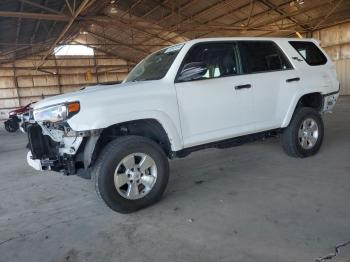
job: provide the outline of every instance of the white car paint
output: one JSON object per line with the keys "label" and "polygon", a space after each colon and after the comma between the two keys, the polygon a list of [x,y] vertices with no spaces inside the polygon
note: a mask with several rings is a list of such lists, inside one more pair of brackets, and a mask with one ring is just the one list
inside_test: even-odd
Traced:
{"label": "white car paint", "polygon": [[[337,81],[334,67],[329,57],[325,54],[328,60],[327,64],[320,66],[309,66],[288,42],[297,39],[283,38],[212,38],[193,40],[186,42],[163,79],[152,81],[131,82],[115,85],[90,87],[83,90],[48,98],[34,104],[34,110],[59,103],[76,101],[80,101],[80,112],[67,121],[71,128],[76,131],[82,131],[107,128],[112,125],[128,121],[142,119],[155,119],[163,126],[170,140],[172,150],[177,151],[188,147],[276,128],[282,128],[288,125],[298,101],[305,94],[316,92],[326,94],[338,91],[339,82]],[[197,81],[174,83],[179,68],[189,49],[196,43],[215,41],[238,41],[240,40],[265,40],[274,41],[282,50],[295,68],[290,70],[241,75]],[[252,85],[252,89],[235,90],[234,86],[248,83]],[[298,77],[302,80],[298,82],[286,83],[286,79]],[[302,41],[312,41],[319,46],[317,40],[306,40]],[[301,62],[291,58],[296,56]],[[338,93],[333,98],[337,99]],[[72,146],[68,143],[67,147]]]}

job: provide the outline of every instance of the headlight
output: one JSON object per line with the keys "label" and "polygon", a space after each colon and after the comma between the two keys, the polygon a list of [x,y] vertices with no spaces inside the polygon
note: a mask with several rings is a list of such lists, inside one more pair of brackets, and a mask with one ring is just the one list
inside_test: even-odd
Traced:
{"label": "headlight", "polygon": [[35,121],[40,122],[56,122],[63,121],[71,117],[79,112],[80,108],[80,103],[78,102],[70,102],[72,103],[67,103],[50,106],[43,108],[34,110],[33,114],[34,118]]}

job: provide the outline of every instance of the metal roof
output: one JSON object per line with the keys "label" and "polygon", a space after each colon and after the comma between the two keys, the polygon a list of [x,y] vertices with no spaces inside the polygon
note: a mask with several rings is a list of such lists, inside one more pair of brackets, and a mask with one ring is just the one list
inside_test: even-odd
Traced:
{"label": "metal roof", "polygon": [[298,32],[308,34],[317,29],[344,22],[350,20],[350,1],[344,0],[246,0],[180,0],[174,1],[164,0],[0,0],[0,63],[7,62],[37,53],[42,54],[43,61],[51,54],[55,46],[69,42],[83,43],[107,54],[116,55],[132,63],[136,62],[149,53],[164,46],[196,38],[210,37],[243,36],[275,36],[288,37]]}

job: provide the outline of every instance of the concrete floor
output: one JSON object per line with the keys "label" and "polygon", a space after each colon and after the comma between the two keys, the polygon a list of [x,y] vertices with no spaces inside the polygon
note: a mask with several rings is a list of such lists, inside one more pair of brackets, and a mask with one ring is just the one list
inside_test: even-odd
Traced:
{"label": "concrete floor", "polygon": [[[325,127],[326,133],[324,143],[318,155],[305,159],[292,159],[284,154],[277,139],[254,143],[226,150],[208,150],[192,154],[187,158],[171,162],[171,179],[162,201],[154,206],[130,215],[122,215],[111,211],[98,201],[89,180],[84,180],[76,176],[66,177],[52,173],[43,174],[32,170],[25,162],[26,150],[26,137],[20,133],[12,134],[0,130],[0,261],[156,261],[294,261],[311,261],[332,251],[334,245],[350,240],[350,97],[341,98],[334,113],[325,116]],[[349,246],[344,251],[335,261],[343,261],[350,258]]]}

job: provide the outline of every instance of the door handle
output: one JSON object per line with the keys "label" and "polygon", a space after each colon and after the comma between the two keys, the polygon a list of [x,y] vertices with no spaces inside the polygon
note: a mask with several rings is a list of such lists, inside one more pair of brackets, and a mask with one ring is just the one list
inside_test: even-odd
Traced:
{"label": "door handle", "polygon": [[252,84],[244,84],[246,85],[241,85],[235,86],[235,90],[246,89],[253,87],[250,85]]}
{"label": "door handle", "polygon": [[294,78],[291,78],[286,80],[287,83],[293,82],[300,81],[300,78],[298,77]]}

